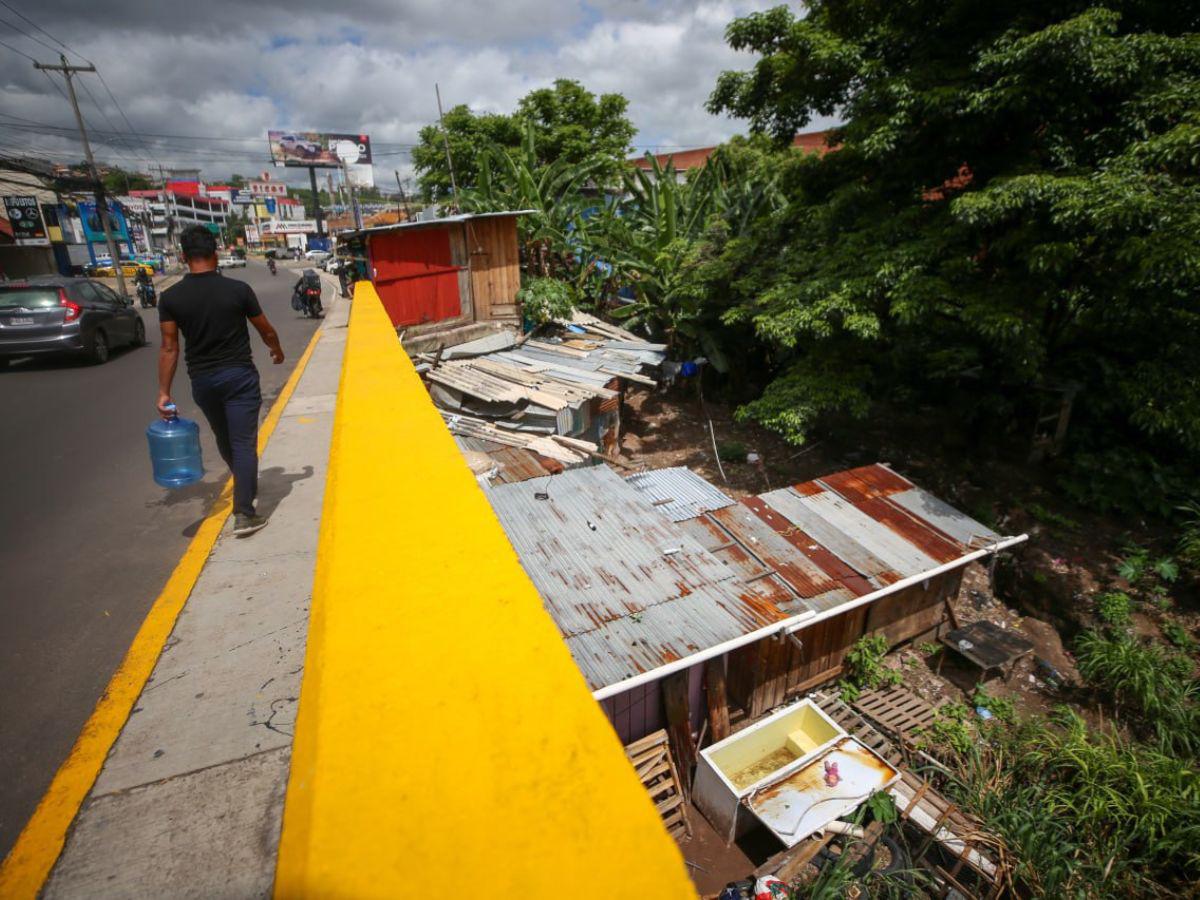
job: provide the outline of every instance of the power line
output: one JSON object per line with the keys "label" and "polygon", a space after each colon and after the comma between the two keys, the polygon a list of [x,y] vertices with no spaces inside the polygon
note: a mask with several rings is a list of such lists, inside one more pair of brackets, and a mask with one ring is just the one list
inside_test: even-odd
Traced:
{"label": "power line", "polygon": [[2,41],[0,41],[0,45],[15,53],[20,55],[31,61],[36,62],[36,58]]}
{"label": "power line", "polygon": [[30,34],[19,27],[4,19],[0,18],[0,24],[4,24],[18,33],[53,52],[58,53],[60,52],[59,48],[53,46],[40,39],[35,36]]}
{"label": "power line", "polygon": [[[74,53],[74,50],[26,16],[21,12],[12,6],[5,0],[0,0],[0,5],[2,5],[37,30],[45,34],[62,47]],[[77,52],[76,56],[81,56]]]}

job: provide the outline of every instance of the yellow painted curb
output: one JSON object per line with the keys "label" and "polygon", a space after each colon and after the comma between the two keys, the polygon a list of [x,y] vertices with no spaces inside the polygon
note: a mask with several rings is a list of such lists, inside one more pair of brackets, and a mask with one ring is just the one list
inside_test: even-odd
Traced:
{"label": "yellow painted curb", "polygon": [[[226,484],[139,629],[121,665],[117,669],[67,757],[0,868],[0,896],[6,900],[36,897],[63,848],[68,830],[97,777],[112,746],[128,718],[184,606],[231,511],[232,478]],[[314,334],[259,429],[258,449],[261,455],[321,336],[320,328]]]}
{"label": "yellow painted curb", "polygon": [[683,860],[586,683],[407,356],[370,283],[357,284],[340,381],[320,532],[309,633],[275,881],[275,897],[408,897],[439,881],[451,886],[445,892],[488,898],[695,898]]}

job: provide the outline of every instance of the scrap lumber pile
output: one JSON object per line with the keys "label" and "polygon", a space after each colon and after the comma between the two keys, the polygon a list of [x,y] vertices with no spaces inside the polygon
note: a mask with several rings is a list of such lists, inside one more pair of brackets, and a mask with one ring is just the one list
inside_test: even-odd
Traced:
{"label": "scrap lumber pile", "polygon": [[679,777],[670,752],[668,736],[666,730],[660,730],[625,747],[626,753],[657,809],[671,835],[677,839],[691,835],[691,828],[684,796],[681,789]]}
{"label": "scrap lumber pile", "polygon": [[566,466],[585,465],[597,451],[596,444],[555,434],[550,435],[505,429],[487,421],[460,414],[449,413],[442,409],[441,413],[449,430],[455,435],[478,438],[497,444],[525,449]]}

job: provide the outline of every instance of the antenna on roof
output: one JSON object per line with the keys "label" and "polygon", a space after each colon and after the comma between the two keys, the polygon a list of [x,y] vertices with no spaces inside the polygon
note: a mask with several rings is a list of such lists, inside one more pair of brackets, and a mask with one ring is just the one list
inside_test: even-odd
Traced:
{"label": "antenna on roof", "polygon": [[460,211],[458,206],[459,195],[448,139],[448,134],[445,125],[439,85],[435,82],[435,92],[443,141],[447,162],[456,211]]}

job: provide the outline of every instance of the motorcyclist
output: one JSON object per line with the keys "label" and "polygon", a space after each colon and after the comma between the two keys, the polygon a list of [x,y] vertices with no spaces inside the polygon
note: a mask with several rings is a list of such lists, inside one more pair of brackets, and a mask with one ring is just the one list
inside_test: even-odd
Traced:
{"label": "motorcyclist", "polygon": [[152,279],[145,269],[139,267],[134,279],[135,289],[139,298],[145,307],[148,297],[153,289]]}
{"label": "motorcyclist", "polygon": [[273,256],[267,257],[267,265],[270,272],[274,276],[277,272],[277,268],[275,260]]}
{"label": "motorcyclist", "polygon": [[293,296],[299,300],[298,309],[303,310],[307,314],[315,316],[323,310],[319,299],[314,301],[314,305],[310,308],[305,288],[312,287],[319,293],[321,288],[320,277],[314,269],[304,269],[293,289]]}

